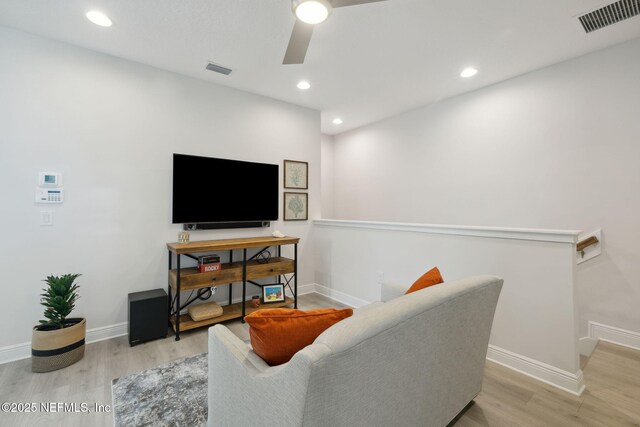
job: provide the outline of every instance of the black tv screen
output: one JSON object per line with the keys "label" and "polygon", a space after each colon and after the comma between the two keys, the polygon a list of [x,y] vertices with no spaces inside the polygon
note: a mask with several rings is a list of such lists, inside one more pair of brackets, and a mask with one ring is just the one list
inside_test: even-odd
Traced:
{"label": "black tv screen", "polygon": [[172,220],[173,224],[186,223],[238,222],[247,221],[269,221],[278,219],[278,209],[279,169],[278,165],[177,154],[173,156],[173,197]]}

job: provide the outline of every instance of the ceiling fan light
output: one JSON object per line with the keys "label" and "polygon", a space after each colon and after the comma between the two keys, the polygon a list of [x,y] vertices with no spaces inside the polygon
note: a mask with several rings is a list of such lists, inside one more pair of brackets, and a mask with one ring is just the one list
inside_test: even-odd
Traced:
{"label": "ceiling fan light", "polygon": [[297,18],[303,22],[310,24],[317,24],[321,23],[327,19],[331,11],[331,6],[329,2],[325,0],[306,0],[294,4],[294,11]]}

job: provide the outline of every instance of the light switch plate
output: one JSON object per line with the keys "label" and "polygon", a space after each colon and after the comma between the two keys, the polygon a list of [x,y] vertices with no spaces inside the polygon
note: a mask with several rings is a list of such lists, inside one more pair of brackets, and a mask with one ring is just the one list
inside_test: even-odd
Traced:
{"label": "light switch plate", "polygon": [[44,211],[40,211],[40,226],[52,226],[53,224],[53,211],[51,210],[42,210]]}

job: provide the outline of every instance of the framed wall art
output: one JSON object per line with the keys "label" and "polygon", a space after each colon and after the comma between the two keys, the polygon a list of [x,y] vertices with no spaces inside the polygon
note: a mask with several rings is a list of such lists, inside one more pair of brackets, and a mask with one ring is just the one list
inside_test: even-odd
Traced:
{"label": "framed wall art", "polygon": [[298,220],[302,221],[308,219],[308,193],[284,192],[284,221],[293,221]]}
{"label": "framed wall art", "polygon": [[292,189],[308,189],[308,163],[306,162],[289,160],[284,160],[284,187]]}

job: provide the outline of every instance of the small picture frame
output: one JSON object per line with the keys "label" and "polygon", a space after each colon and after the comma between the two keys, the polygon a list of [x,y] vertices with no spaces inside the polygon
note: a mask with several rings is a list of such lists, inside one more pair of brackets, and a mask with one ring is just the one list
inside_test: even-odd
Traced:
{"label": "small picture frame", "polygon": [[308,189],[308,162],[288,160],[284,160],[284,188],[297,189]]}
{"label": "small picture frame", "polygon": [[284,221],[301,221],[308,220],[308,193],[288,192],[284,192],[284,196],[283,200],[284,204]]}
{"label": "small picture frame", "polygon": [[284,284],[273,284],[271,285],[265,285],[262,287],[263,295],[263,303],[267,304],[270,303],[283,302],[285,301]]}

